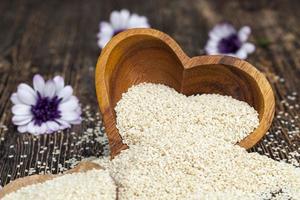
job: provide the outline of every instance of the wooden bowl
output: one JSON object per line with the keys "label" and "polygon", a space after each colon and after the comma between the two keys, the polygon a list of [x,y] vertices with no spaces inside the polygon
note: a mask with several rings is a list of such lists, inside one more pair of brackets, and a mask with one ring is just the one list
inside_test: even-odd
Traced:
{"label": "wooden bowl", "polygon": [[[45,175],[34,175],[16,179],[8,184],[1,190],[0,191],[0,199],[1,199],[6,195],[12,192],[14,192],[24,187],[35,184],[42,183],[49,180],[53,179],[60,176],[63,176],[64,174],[60,174],[56,175],[47,174]],[[94,169],[103,169],[100,165],[90,162],[81,162],[81,163],[76,166],[76,167],[72,169],[67,171],[65,174],[75,173],[84,172]]]}
{"label": "wooden bowl", "polygon": [[265,135],[271,124],[274,114],[274,107],[275,103],[273,91],[265,76],[249,63],[243,60],[237,58],[226,56],[202,56],[189,58],[174,40],[169,36],[159,31],[152,29],[132,29],[123,32],[115,36],[106,46],[103,50],[98,60],[95,77],[97,96],[111,150],[111,156],[113,157],[128,146],[122,143],[122,139],[116,127],[116,114],[114,110],[116,103],[120,100],[122,93],[126,92],[131,86],[144,82],[159,83],[167,85],[186,95],[209,93],[216,93],[224,95],[229,95],[239,100],[245,101],[252,106],[258,111],[260,123],[258,128],[248,136],[241,141],[239,145],[247,149],[252,147]]}

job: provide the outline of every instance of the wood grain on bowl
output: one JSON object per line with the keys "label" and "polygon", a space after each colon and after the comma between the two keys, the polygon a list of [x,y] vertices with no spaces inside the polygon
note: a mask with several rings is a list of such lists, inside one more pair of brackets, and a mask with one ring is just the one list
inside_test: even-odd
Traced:
{"label": "wood grain on bowl", "polygon": [[[64,174],[60,174],[56,175],[44,174],[46,175],[37,175],[29,176],[17,179],[13,181],[8,184],[1,190],[0,191],[0,199],[4,197],[6,195],[12,192],[14,192],[24,187],[35,184],[42,183],[44,182],[60,176],[63,176]],[[94,169],[101,169],[103,168],[99,165],[91,162],[81,162],[81,163],[76,166],[76,167],[72,169],[67,171],[65,174],[75,173],[84,172]]]}
{"label": "wood grain on bowl", "polygon": [[223,95],[229,95],[239,100],[246,101],[258,111],[260,122],[259,127],[247,137],[242,140],[239,145],[248,149],[254,145],[265,135],[271,124],[274,114],[274,108],[275,104],[274,95],[271,87],[265,76],[249,63],[243,60],[237,58],[226,56],[202,56],[190,58],[186,55],[175,41],[169,36],[159,31],[152,29],[132,29],[123,32],[115,36],[106,46],[103,50],[98,60],[95,77],[96,89],[99,106],[103,116],[105,129],[109,139],[112,157],[116,155],[128,146],[122,143],[122,139],[116,127],[116,116],[114,108],[121,97],[122,93],[126,92],[128,88],[136,84],[144,82],[159,83],[167,85],[186,95],[209,93],[215,93]]}

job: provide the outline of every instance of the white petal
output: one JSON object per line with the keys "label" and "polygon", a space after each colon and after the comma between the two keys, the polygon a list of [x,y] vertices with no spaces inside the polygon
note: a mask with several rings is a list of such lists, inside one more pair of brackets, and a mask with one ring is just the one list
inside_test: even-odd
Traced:
{"label": "white petal", "polygon": [[251,30],[249,26],[245,26],[243,27],[239,30],[238,35],[239,39],[243,42],[245,42],[248,38],[251,32]]}
{"label": "white petal", "polygon": [[110,21],[112,26],[114,30],[119,30],[121,29],[120,24],[120,17],[121,19],[120,14],[118,11],[113,11],[110,16]]}
{"label": "white petal", "polygon": [[35,104],[37,100],[37,95],[36,93],[32,93],[31,90],[25,89],[26,87],[24,88],[18,87],[17,96],[18,94],[18,99],[22,102],[27,105],[35,105]]}
{"label": "white petal", "polygon": [[57,95],[58,97],[63,99],[62,102],[65,102],[66,101],[72,96],[73,90],[71,86],[67,86],[63,88]]}
{"label": "white petal", "polygon": [[80,117],[82,113],[81,107],[79,105],[75,111]]}
{"label": "white petal", "polygon": [[61,129],[70,128],[71,127],[69,122],[66,121],[61,119],[56,119],[56,120],[59,124],[61,128]]}
{"label": "white petal", "polygon": [[13,122],[14,124],[20,126],[21,125],[25,125],[32,121],[32,119],[30,118],[27,119],[22,121],[17,121]]}
{"label": "white petal", "polygon": [[78,100],[75,96],[72,96],[69,98],[70,99],[64,102],[59,105],[59,110],[62,112],[66,112],[75,110],[79,105],[79,101]]}
{"label": "white petal", "polygon": [[13,116],[12,120],[13,122],[18,121],[22,121],[28,119],[32,119],[32,115],[16,115],[14,116]]}
{"label": "white petal", "polygon": [[148,28],[151,26],[148,23],[148,21],[146,17],[137,15],[135,14],[131,15],[131,16],[128,23],[128,28]]}
{"label": "white petal", "polygon": [[218,50],[216,48],[212,48],[206,47],[208,48],[205,48],[206,53],[209,55],[214,55],[219,54]]}
{"label": "white petal", "polygon": [[102,40],[106,41],[106,44],[113,36],[114,32],[112,28],[112,27],[107,28],[110,30],[102,29],[100,29],[100,31],[97,36],[98,36],[98,41]]}
{"label": "white petal", "polygon": [[52,121],[48,121],[47,123],[46,121],[46,124],[48,131],[46,131],[50,133],[51,132],[57,131],[59,128],[59,126],[56,122]]}
{"label": "white petal", "polygon": [[72,121],[76,120],[80,117],[77,112],[73,111],[72,112],[68,112],[62,113],[61,118],[63,120],[68,121]]}
{"label": "white petal", "polygon": [[33,86],[36,92],[37,90],[43,97],[44,93],[45,81],[42,76],[41,76],[37,74],[37,76],[36,74],[33,78]]}
{"label": "white petal", "polygon": [[221,27],[220,32],[222,35],[226,37],[237,32],[235,28],[230,24],[226,23],[224,23]]}
{"label": "white petal", "polygon": [[206,45],[205,48],[206,53],[209,55],[217,54],[218,52],[218,46],[217,48],[218,43],[217,42],[213,40],[209,40]]}
{"label": "white petal", "polygon": [[17,128],[20,133],[24,133],[27,132],[27,125],[21,125],[23,126],[18,126],[18,128]]}
{"label": "white petal", "polygon": [[240,49],[236,54],[237,57],[241,59],[246,59],[247,57],[247,53],[244,49]]}
{"label": "white petal", "polygon": [[[39,127],[39,125],[35,125],[36,133],[38,135],[48,133],[47,131],[47,127],[44,131],[43,127],[45,127],[42,125],[46,123],[41,124]],[[45,126],[46,128],[46,125]]]}
{"label": "white petal", "polygon": [[255,47],[254,44],[250,43],[244,43],[241,48],[243,49],[248,53],[253,53],[255,51]]}
{"label": "white petal", "polygon": [[33,89],[33,88],[26,84],[22,83],[18,86],[18,89],[16,90],[25,90],[33,95],[36,95],[36,93]]}
{"label": "white petal", "polygon": [[34,125],[35,133],[33,134],[38,135],[43,134],[43,132],[41,130],[41,126],[37,125]]}
{"label": "white petal", "polygon": [[125,9],[122,9],[120,12],[120,23],[119,21],[120,25],[120,29],[127,29],[128,25],[128,22],[130,15],[129,11]]}
{"label": "white petal", "polygon": [[12,113],[15,115],[31,115],[31,106],[26,105],[22,104],[17,104],[13,106],[12,109]]}
{"label": "white petal", "polygon": [[64,88],[64,84],[65,85],[63,77],[59,76],[55,76],[53,79],[54,83],[55,83],[56,91],[57,93]]}
{"label": "white petal", "polygon": [[32,116],[28,115],[22,116],[17,115],[18,116],[14,116],[12,119],[13,123],[16,125],[23,125],[27,124],[32,121]]}
{"label": "white petal", "polygon": [[100,25],[100,31],[98,35],[99,36],[106,36],[104,35],[108,36],[112,36],[114,31],[112,25],[107,22],[101,22]]}
{"label": "white petal", "polygon": [[222,38],[227,37],[232,34],[236,33],[236,31],[234,27],[231,24],[225,23],[224,23],[216,25],[210,32],[209,35],[214,35],[215,37]]}
{"label": "white petal", "polygon": [[37,134],[37,130],[35,124],[34,126],[34,122],[30,122],[27,126],[27,131],[32,134]]}
{"label": "white petal", "polygon": [[39,130],[39,133],[42,134],[46,133],[47,129],[47,127],[46,123],[42,123]]}
{"label": "white petal", "polygon": [[209,35],[210,40],[219,41],[221,39],[223,38],[221,37],[216,34],[214,34],[216,33],[211,31],[210,30]]}
{"label": "white petal", "polygon": [[206,45],[205,48],[206,49],[217,51],[218,49],[218,43],[214,40],[209,40]]}
{"label": "white petal", "polygon": [[109,42],[111,38],[100,38],[102,39],[98,40],[98,45],[100,48],[104,48],[108,42]]}
{"label": "white petal", "polygon": [[19,99],[17,93],[13,93],[11,96],[10,100],[11,100],[13,104],[22,104],[22,103]]}
{"label": "white petal", "polygon": [[113,36],[114,32],[113,28],[109,23],[105,22],[101,22],[100,25],[100,31],[97,36],[98,38],[98,42],[97,42],[99,47],[102,48],[106,47],[105,46],[108,42]]}
{"label": "white petal", "polygon": [[98,41],[102,40],[106,40],[108,42],[113,36],[113,34],[109,35],[99,35],[99,40]]}
{"label": "white petal", "polygon": [[54,81],[50,80],[48,80],[45,85],[44,94],[46,97],[53,98],[55,96],[56,88]]}

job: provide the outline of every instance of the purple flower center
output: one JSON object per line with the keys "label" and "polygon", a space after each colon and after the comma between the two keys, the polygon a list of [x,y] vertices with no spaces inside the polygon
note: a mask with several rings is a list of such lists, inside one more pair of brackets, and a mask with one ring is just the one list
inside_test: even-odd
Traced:
{"label": "purple flower center", "polygon": [[220,53],[236,53],[240,48],[242,44],[242,43],[239,38],[237,34],[235,32],[227,37],[220,40],[218,45],[218,49]]}
{"label": "purple flower center", "polygon": [[56,96],[52,98],[46,97],[42,97],[38,91],[38,97],[37,101],[35,105],[31,106],[31,111],[33,115],[35,125],[39,125],[39,126],[43,123],[49,121],[53,121],[61,117],[61,113],[58,108],[58,106],[62,99]]}
{"label": "purple flower center", "polygon": [[113,34],[113,36],[114,36],[120,33],[121,32],[122,32],[126,29],[118,29],[120,30],[115,30]]}

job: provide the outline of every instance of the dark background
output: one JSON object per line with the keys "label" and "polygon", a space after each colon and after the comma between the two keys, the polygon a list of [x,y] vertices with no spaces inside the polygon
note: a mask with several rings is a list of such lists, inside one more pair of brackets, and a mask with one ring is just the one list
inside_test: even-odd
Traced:
{"label": "dark background", "polygon": [[[107,146],[105,141],[99,141],[95,138],[104,138],[99,131],[99,123],[95,124],[91,119],[84,121],[81,125],[60,133],[38,137],[18,133],[11,122],[11,109],[12,105],[9,99],[19,83],[24,82],[31,84],[32,78],[35,73],[39,73],[45,77],[50,78],[57,74],[62,75],[67,83],[72,85],[83,106],[89,105],[91,111],[83,113],[86,118],[93,118],[98,110],[94,84],[94,69],[100,50],[97,45],[97,39],[96,35],[99,30],[99,21],[108,20],[111,11],[126,8],[130,11],[148,17],[151,27],[158,29],[172,36],[190,56],[203,55],[203,48],[208,38],[208,32],[217,22],[228,21],[232,23],[238,28],[244,25],[249,25],[252,29],[250,41],[255,43],[257,50],[246,59],[264,73],[272,84],[276,97],[276,114],[270,134],[266,137],[250,151],[256,151],[277,160],[297,163],[300,159],[295,153],[300,152],[299,113],[300,57],[300,21],[300,1],[273,1],[269,0],[255,1],[229,1],[221,0],[217,1],[203,0],[150,0],[146,1],[136,0],[121,1],[99,0],[73,0],[68,1],[56,0],[46,1],[0,0],[0,174],[1,186],[14,179],[31,174],[48,172],[57,173],[73,166],[68,160],[78,160],[90,156],[99,156],[105,154]],[[89,134],[91,129],[98,129],[98,131]],[[101,121],[99,116],[95,121]]]}

